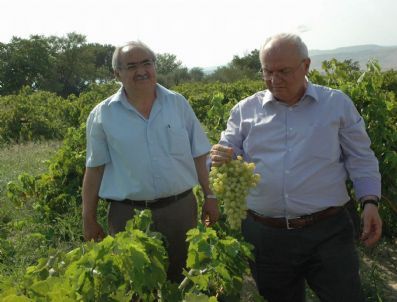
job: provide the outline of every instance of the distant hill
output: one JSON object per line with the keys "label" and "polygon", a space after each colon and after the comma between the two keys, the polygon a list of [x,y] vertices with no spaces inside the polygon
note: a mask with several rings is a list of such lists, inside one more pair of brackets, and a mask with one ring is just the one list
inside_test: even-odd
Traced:
{"label": "distant hill", "polygon": [[331,50],[309,50],[309,54],[311,58],[311,69],[315,69],[320,70],[322,62],[334,58],[340,61],[348,59],[359,62],[360,67],[364,69],[369,60],[375,58],[377,59],[381,66],[382,70],[386,70],[391,69],[397,70],[397,46],[389,46],[367,45],[344,47]]}
{"label": "distant hill", "polygon": [[[367,64],[370,59],[376,58],[381,66],[382,70],[387,70],[392,69],[397,70],[397,46],[389,46],[367,45],[362,45],[358,46],[354,46],[338,48],[330,50],[309,50],[309,55],[311,58],[311,69],[321,70],[321,66],[323,61],[335,58],[339,61],[343,61],[349,59],[353,61],[358,61],[362,69],[365,69]],[[218,66],[202,67],[205,74],[211,74],[219,67],[226,66],[227,64]]]}

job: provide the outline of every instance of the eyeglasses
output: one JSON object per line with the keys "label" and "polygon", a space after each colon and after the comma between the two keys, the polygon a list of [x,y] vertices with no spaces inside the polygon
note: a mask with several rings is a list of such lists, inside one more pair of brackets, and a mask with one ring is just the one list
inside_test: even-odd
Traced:
{"label": "eyeglasses", "polygon": [[298,65],[296,68],[288,67],[278,70],[274,71],[266,70],[268,69],[262,67],[260,71],[262,74],[264,80],[271,80],[276,76],[282,79],[287,79],[293,75],[298,69],[305,60],[304,58]]}
{"label": "eyeglasses", "polygon": [[134,71],[138,70],[141,67],[145,68],[143,69],[148,69],[152,68],[155,64],[156,63],[152,60],[148,60],[150,59],[135,63],[128,63],[127,66],[123,67],[120,67],[121,70]]}

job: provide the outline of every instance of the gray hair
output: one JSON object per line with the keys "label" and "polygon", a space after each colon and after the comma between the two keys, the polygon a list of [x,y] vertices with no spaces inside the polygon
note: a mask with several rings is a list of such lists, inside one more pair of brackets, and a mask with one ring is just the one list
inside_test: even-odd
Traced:
{"label": "gray hair", "polygon": [[121,66],[120,59],[120,54],[123,48],[129,46],[130,50],[135,48],[139,48],[144,50],[148,52],[154,62],[156,61],[156,56],[155,54],[147,45],[140,41],[131,41],[126,43],[115,48],[112,58],[112,67],[114,71],[119,70]]}
{"label": "gray hair", "polygon": [[262,62],[266,49],[267,44],[274,41],[278,41],[283,40],[281,41],[287,42],[295,46],[298,52],[301,59],[305,59],[309,57],[308,53],[308,49],[306,45],[298,35],[290,33],[281,33],[274,35],[266,39],[265,43],[262,46],[259,53],[259,58],[262,66],[264,62]]}

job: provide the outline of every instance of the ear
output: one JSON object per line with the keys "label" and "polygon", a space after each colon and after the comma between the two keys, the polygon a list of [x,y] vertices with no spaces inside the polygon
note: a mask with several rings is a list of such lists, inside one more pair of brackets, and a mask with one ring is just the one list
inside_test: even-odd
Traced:
{"label": "ear", "polygon": [[304,61],[305,72],[306,76],[308,74],[311,62],[310,58],[306,58]]}
{"label": "ear", "polygon": [[120,74],[118,70],[114,70],[114,75],[117,80],[120,81]]}

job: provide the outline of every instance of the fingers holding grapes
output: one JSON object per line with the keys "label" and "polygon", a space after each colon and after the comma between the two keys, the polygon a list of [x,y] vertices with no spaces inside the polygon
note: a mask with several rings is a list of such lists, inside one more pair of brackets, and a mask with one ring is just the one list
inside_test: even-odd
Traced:
{"label": "fingers holding grapes", "polygon": [[233,148],[225,146],[219,144],[215,144],[211,149],[210,154],[213,167],[214,166],[219,166],[230,161],[232,159],[233,153]]}

